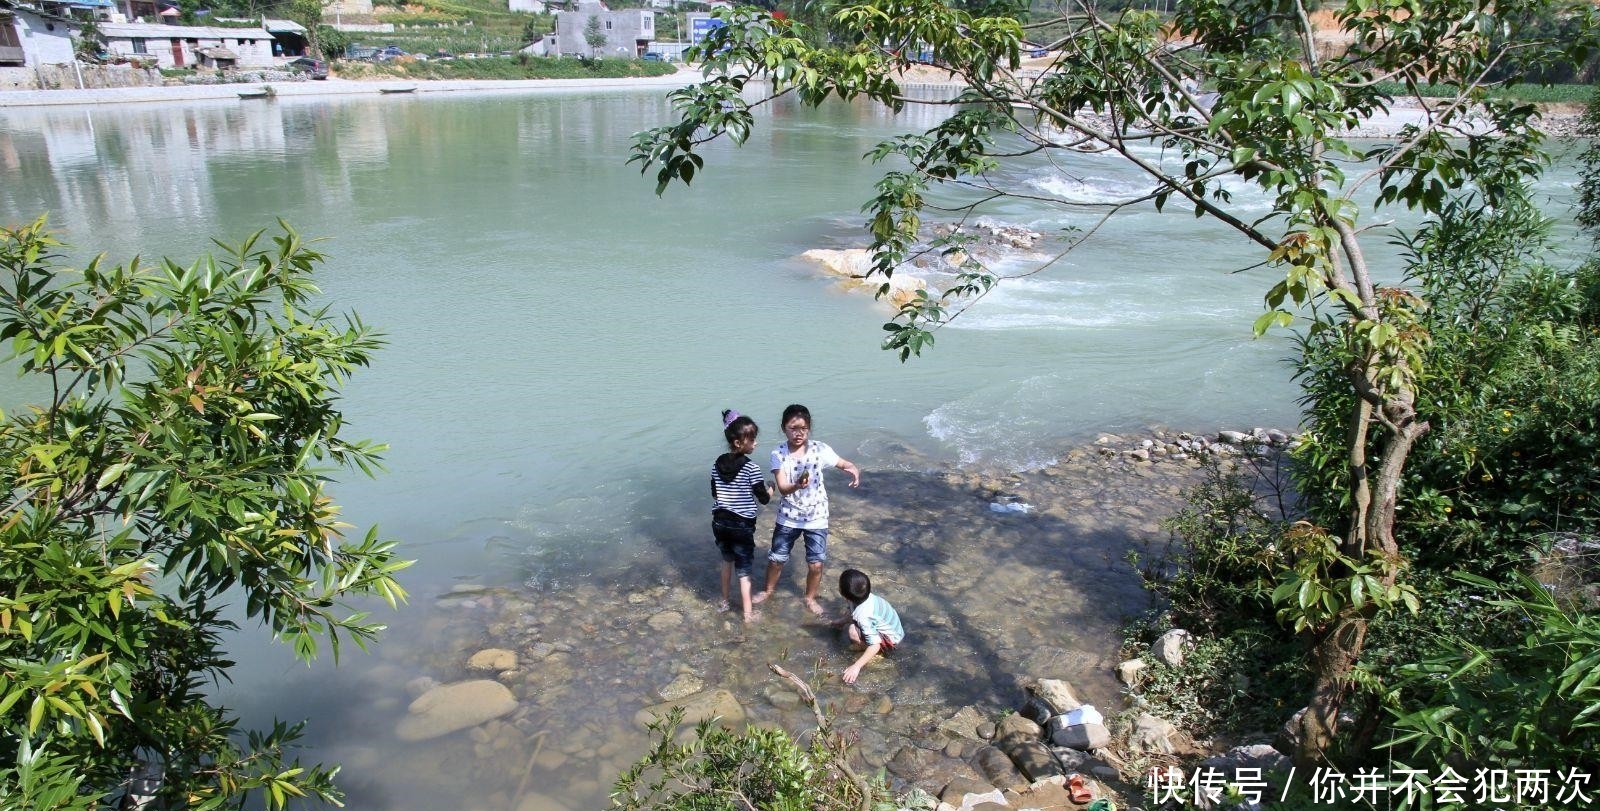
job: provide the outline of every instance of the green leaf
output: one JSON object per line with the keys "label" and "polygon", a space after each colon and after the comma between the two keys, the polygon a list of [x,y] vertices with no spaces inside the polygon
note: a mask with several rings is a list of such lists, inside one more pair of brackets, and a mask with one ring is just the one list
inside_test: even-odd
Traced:
{"label": "green leaf", "polygon": [[110,466],[101,474],[96,483],[96,489],[104,489],[113,482],[117,481],[130,466],[128,462],[120,462]]}

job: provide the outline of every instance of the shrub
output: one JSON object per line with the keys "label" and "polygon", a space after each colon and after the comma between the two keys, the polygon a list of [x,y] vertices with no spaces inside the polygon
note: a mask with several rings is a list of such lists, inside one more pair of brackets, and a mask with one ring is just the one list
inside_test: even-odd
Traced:
{"label": "shrub", "polygon": [[1309,677],[1295,655],[1296,647],[1273,634],[1240,630],[1221,638],[1198,638],[1178,668],[1153,661],[1142,673],[1138,691],[1150,712],[1185,728],[1197,738],[1226,733],[1240,734],[1274,730],[1298,707],[1308,689]]}
{"label": "shrub", "polygon": [[1286,527],[1281,517],[1282,500],[1271,506],[1262,491],[1263,469],[1210,457],[1204,460],[1204,481],[1183,493],[1183,508],[1163,524],[1170,537],[1163,548],[1131,557],[1147,589],[1167,599],[1174,624],[1200,634],[1225,634],[1240,629],[1257,629],[1272,615],[1273,574],[1283,566],[1279,545]]}
{"label": "shrub", "polygon": [[[1437,771],[1447,765],[1468,776],[1477,768],[1496,770],[1549,769],[1552,777],[1570,771],[1593,774],[1600,764],[1600,615],[1566,606],[1537,581],[1519,574],[1510,588],[1477,576],[1461,575],[1463,583],[1501,595],[1488,604],[1521,627],[1521,637],[1507,644],[1472,644],[1451,640],[1422,662],[1407,668],[1407,686],[1424,696],[1420,706],[1394,710],[1394,728],[1399,734],[1387,746],[1416,766]],[[1517,803],[1517,807],[1550,807],[1547,803]]]}
{"label": "shrub", "polygon": [[614,811],[858,811],[887,802],[890,795],[882,781],[860,779],[847,764],[848,746],[830,731],[830,724],[817,705],[814,695],[802,681],[778,667],[769,666],[795,683],[819,720],[819,729],[804,746],[782,730],[749,726],[738,733],[722,727],[718,718],[701,721],[683,743],[676,742],[684,711],[676,708],[648,726],[653,742],[650,751],[616,781],[611,797]]}
{"label": "shrub", "polygon": [[258,233],[184,267],[170,260],[115,265],[97,257],[81,268],[65,268],[42,218],[29,225],[0,231],[0,348],[38,401],[0,419],[0,490],[8,495],[0,527],[0,808],[247,807],[284,808],[292,797],[338,802],[333,768],[297,762],[298,725],[276,724],[270,732],[245,732],[209,688],[229,673],[222,632],[235,626],[220,608],[227,601],[242,606],[232,614],[263,626],[309,661],[325,643],[336,653],[349,641],[364,647],[383,628],[351,603],[376,596],[393,605],[406,596],[393,574],[408,565],[373,530],[351,536],[328,492],[331,475],[346,468],[375,471],[381,446],[345,437],[338,391],[383,342],[355,316],[334,316],[311,278],[322,258],[285,224],[271,238]]}

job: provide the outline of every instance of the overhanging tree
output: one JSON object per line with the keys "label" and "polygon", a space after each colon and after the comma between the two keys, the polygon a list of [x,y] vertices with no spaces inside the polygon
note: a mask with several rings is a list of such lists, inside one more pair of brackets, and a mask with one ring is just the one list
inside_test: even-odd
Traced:
{"label": "overhanging tree", "polygon": [[[1307,3],[1293,0],[1195,0],[1177,3],[1170,19],[1142,11],[1102,17],[1089,3],[1065,3],[1062,18],[1025,26],[1010,16],[978,16],[932,0],[872,0],[838,6],[833,28],[861,32],[860,44],[846,50],[821,47],[802,26],[747,9],[733,10],[703,44],[707,81],[673,93],[677,122],[638,134],[632,159],[655,171],[658,195],[674,181],[690,182],[704,164],[697,147],[720,137],[743,141],[755,124],[754,109],[787,94],[814,106],[828,99],[866,97],[898,109],[910,104],[947,104],[951,115],[933,128],[884,141],[868,157],[891,162],[866,205],[876,275],[886,279],[920,250],[955,256],[966,238],[960,232],[922,245],[918,233],[927,209],[967,218],[995,199],[1020,193],[996,181],[991,170],[1025,154],[1113,153],[1144,172],[1149,189],[1113,202],[1056,198],[1052,202],[1109,217],[1133,210],[1178,206],[1231,227],[1276,273],[1255,331],[1293,324],[1298,308],[1310,308],[1312,329],[1332,331],[1345,349],[1350,405],[1342,444],[1307,450],[1311,457],[1337,469],[1338,494],[1312,494],[1342,503],[1337,524],[1300,532],[1295,565],[1282,573],[1277,597],[1283,619],[1305,634],[1313,650],[1314,692],[1296,723],[1300,761],[1320,760],[1330,745],[1373,610],[1414,599],[1400,576],[1406,563],[1394,534],[1396,501],[1409,452],[1429,426],[1417,413],[1427,335],[1416,316],[1425,301],[1384,281],[1368,256],[1379,235],[1361,218],[1378,207],[1397,205],[1436,215],[1462,194],[1477,194],[1486,206],[1517,196],[1543,163],[1533,106],[1490,96],[1491,76],[1535,75],[1553,64],[1582,61],[1594,38],[1593,8],[1541,0],[1353,0],[1331,7],[1335,30],[1318,31]],[[930,345],[936,330],[1004,280],[964,254],[961,269],[943,291],[922,294],[899,309],[883,344],[905,359]],[[904,94],[897,77],[915,51],[926,51],[968,86],[958,98],[933,102]],[[1404,104],[1417,115],[1391,142],[1375,147],[1355,144],[1347,136],[1362,120]],[[1050,46],[1054,59],[1040,74],[1019,72],[1021,44],[1029,28],[1065,31]],[[1273,197],[1273,211],[1262,217],[1233,205],[1225,183],[1246,180]],[[1555,15],[1571,23],[1561,40],[1541,39],[1528,23]],[[950,204],[937,195],[941,185],[975,192],[976,203]],[[1453,90],[1447,98],[1422,99],[1428,85]],[[1067,249],[1094,237],[1098,226],[1090,224]]]}
{"label": "overhanging tree", "polygon": [[382,447],[344,438],[337,388],[381,343],[354,315],[336,319],[317,303],[311,272],[322,258],[286,226],[268,243],[259,232],[216,259],[107,267],[99,258],[80,269],[64,268],[42,220],[16,229],[0,229],[0,339],[35,403],[0,421],[0,807],[42,809],[240,807],[251,794],[273,810],[302,795],[337,801],[332,768],[301,765],[293,755],[299,724],[240,734],[234,717],[207,694],[206,686],[227,677],[222,603],[235,602],[308,661],[325,639],[336,655],[345,640],[363,646],[382,629],[349,601],[373,595],[394,604],[406,596],[393,575],[408,564],[373,530],[351,540],[327,491],[330,475],[352,467],[371,474]]}

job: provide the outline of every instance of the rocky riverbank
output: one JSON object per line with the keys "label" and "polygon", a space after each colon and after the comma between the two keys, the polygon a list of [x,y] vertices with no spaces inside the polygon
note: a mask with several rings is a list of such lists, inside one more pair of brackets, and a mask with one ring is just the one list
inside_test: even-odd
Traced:
{"label": "rocky riverbank", "polygon": [[[1025,766],[998,744],[1015,730],[995,723],[1024,705],[1041,678],[1069,684],[1077,700],[1097,707],[1117,730],[1124,697],[1117,680],[1122,624],[1150,607],[1127,555],[1167,540],[1160,525],[1199,476],[1198,452],[1241,453],[1219,437],[1155,431],[1139,437],[1106,436],[1089,446],[1065,449],[1051,467],[1003,476],[960,471],[925,472],[909,457],[906,470],[868,470],[857,490],[837,486],[823,604],[833,614],[846,606],[833,592],[834,577],[846,566],[863,569],[902,615],[909,637],[901,650],[869,666],[855,686],[843,685],[839,675],[852,658],[828,622],[803,610],[795,565],[752,626],[715,610],[717,557],[708,537],[662,537],[652,554],[611,570],[544,572],[517,585],[462,584],[437,597],[408,645],[379,647],[383,662],[365,676],[370,705],[350,713],[368,721],[360,744],[329,754],[358,775],[365,768],[386,773],[388,807],[424,809],[437,797],[451,797],[456,808],[557,811],[604,807],[611,781],[643,752],[645,723],[677,704],[688,707],[691,718],[715,716],[809,734],[816,722],[792,685],[767,669],[777,663],[809,683],[867,773],[883,768],[899,790],[1018,788],[1031,779],[1070,769],[1094,779],[1096,791],[1133,795],[1119,757],[1098,737]],[[771,512],[765,510],[757,538],[768,537]]]}

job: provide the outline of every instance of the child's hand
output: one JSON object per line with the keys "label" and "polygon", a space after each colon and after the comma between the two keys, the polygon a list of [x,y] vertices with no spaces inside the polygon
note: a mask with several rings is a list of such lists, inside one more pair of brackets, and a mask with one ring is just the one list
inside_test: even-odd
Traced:
{"label": "child's hand", "polygon": [[845,684],[854,684],[858,677],[862,668],[857,664],[853,664],[845,669],[843,673],[842,679]]}

